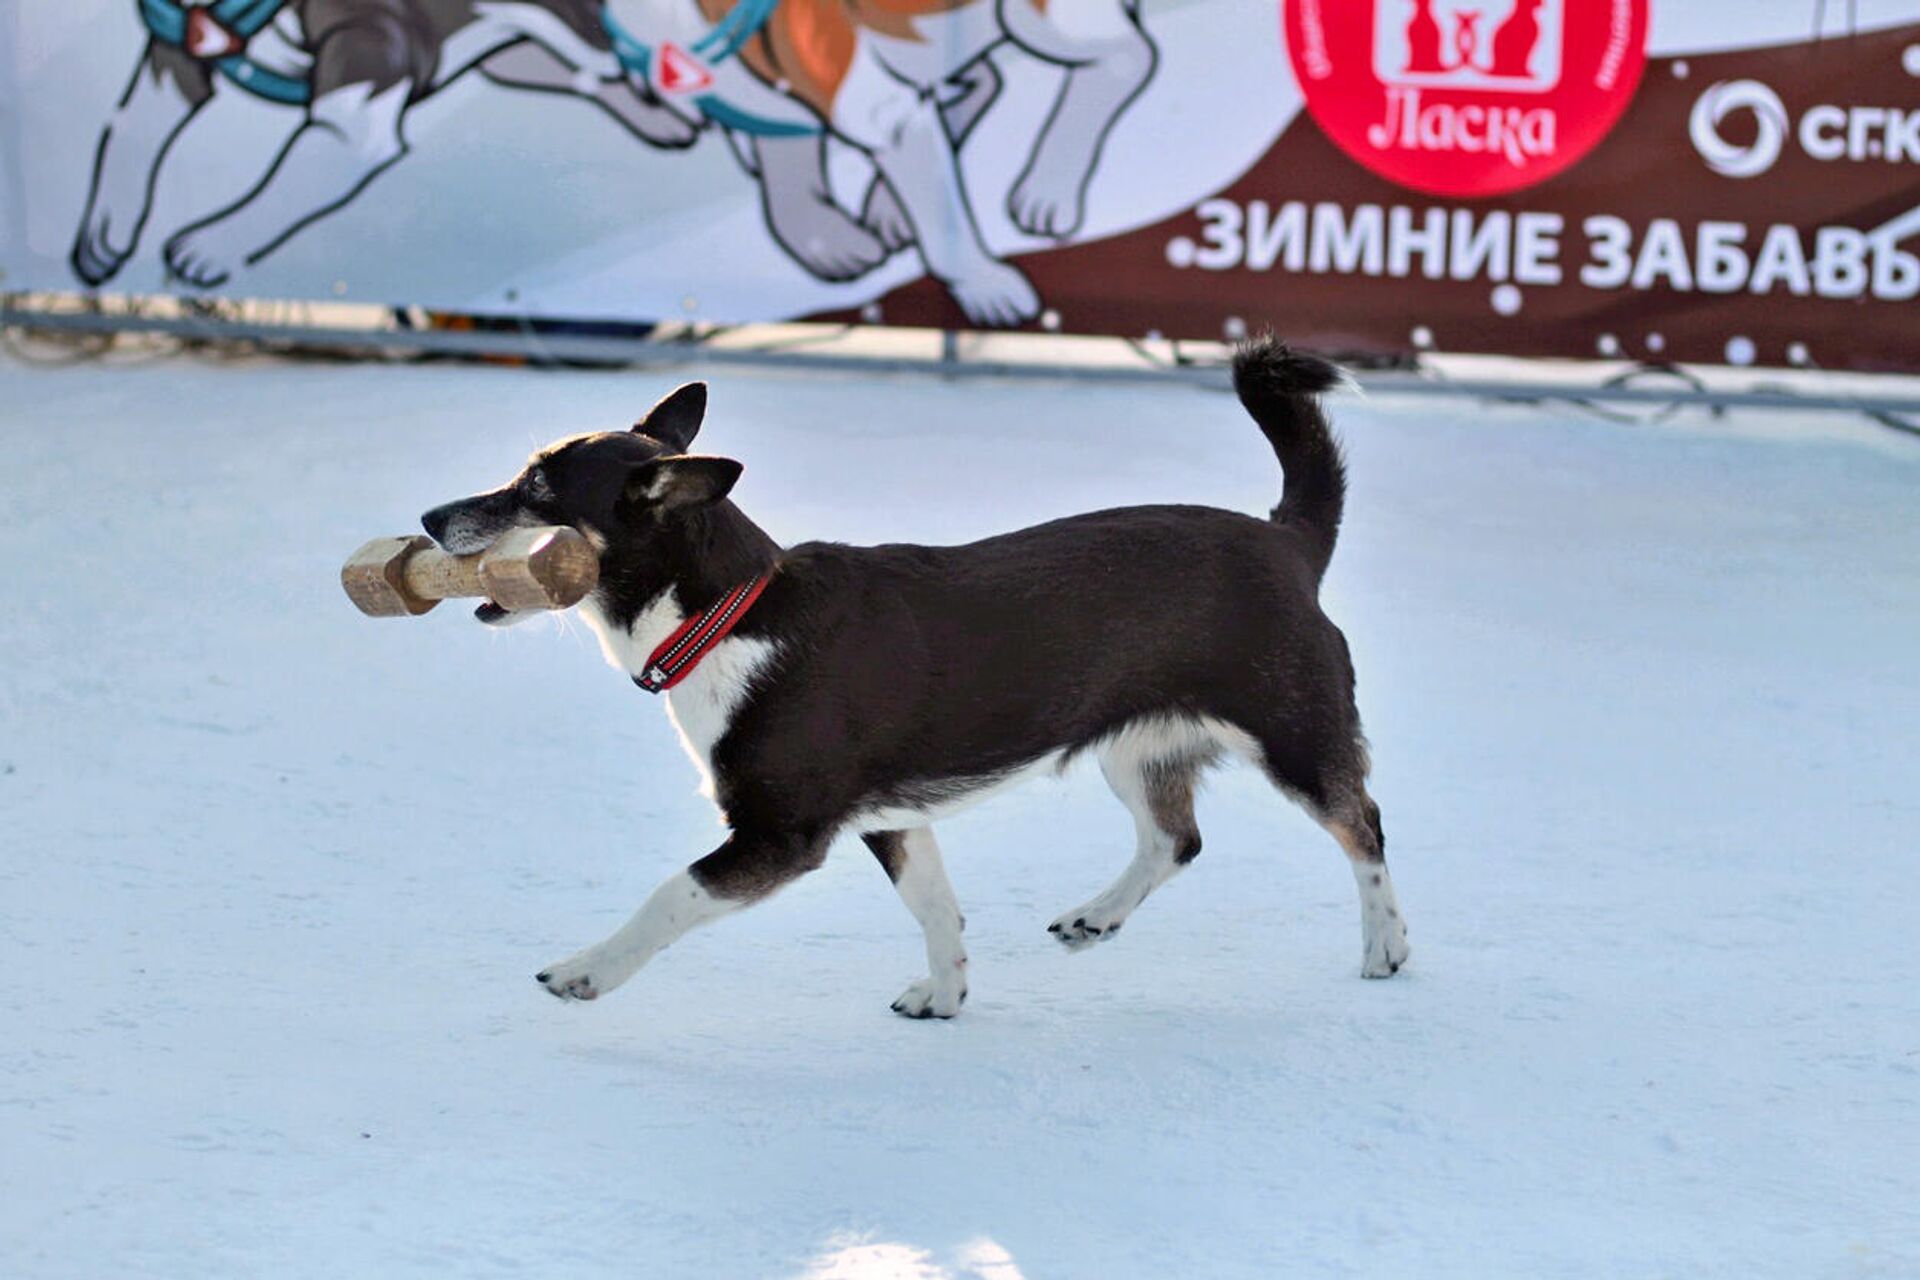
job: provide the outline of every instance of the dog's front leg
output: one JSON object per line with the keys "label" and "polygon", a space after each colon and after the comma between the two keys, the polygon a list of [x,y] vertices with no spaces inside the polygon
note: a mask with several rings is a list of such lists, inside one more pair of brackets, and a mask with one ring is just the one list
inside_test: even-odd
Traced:
{"label": "dog's front leg", "polygon": [[112,277],[134,251],[149,211],[160,164],[178,133],[211,97],[214,89],[207,67],[178,48],[155,41],[150,43],[101,137],[88,198],[71,253],[71,264],[77,277],[88,285],[99,285]]}
{"label": "dog's front leg", "polygon": [[[949,80],[959,88],[958,94],[940,108],[943,121],[956,151],[963,146],[975,125],[1001,93],[1003,81],[991,59],[982,58]],[[914,231],[893,190],[876,174],[867,190],[860,221],[891,252],[911,245]]]}
{"label": "dog's front leg", "polygon": [[307,117],[259,184],[235,204],[179,232],[166,247],[167,264],[181,280],[199,287],[215,287],[227,281],[240,267],[253,264],[306,225],[338,209],[406,152],[400,121],[417,86],[412,56],[403,34],[372,23],[334,28],[319,39],[312,78],[314,96]]}
{"label": "dog's front leg", "polygon": [[894,1011],[912,1018],[954,1017],[967,997],[966,971],[967,959],[962,938],[965,922],[930,827],[919,827],[906,830],[863,834],[862,838],[892,880],[902,900],[924,931],[930,976],[909,986],[891,1006]]}
{"label": "dog's front leg", "polygon": [[660,951],[692,929],[761,899],[823,862],[825,843],[809,837],[736,831],[719,849],[663,882],[625,925],[604,941],[540,972],[536,978],[551,994],[563,999],[592,1000],[623,984]]}
{"label": "dog's front leg", "polygon": [[996,258],[984,243],[972,214],[954,147],[933,94],[893,74],[864,41],[860,41],[832,107],[834,130],[870,154],[880,173],[900,199],[929,272],[943,282],[972,323],[1008,327],[1033,319],[1039,312],[1039,299],[1030,282],[1017,268]]}

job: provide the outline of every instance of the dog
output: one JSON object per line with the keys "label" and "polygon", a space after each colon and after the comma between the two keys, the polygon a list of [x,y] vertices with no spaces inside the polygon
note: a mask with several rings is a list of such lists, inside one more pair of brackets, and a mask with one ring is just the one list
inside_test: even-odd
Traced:
{"label": "dog", "polygon": [[[1136,0],[845,0],[759,1],[768,16],[758,38],[740,44],[736,62],[716,65],[710,73],[730,98],[765,116],[782,119],[780,99],[797,102],[826,127],[819,137],[793,130],[731,128],[729,134],[744,166],[760,180],[767,226],[791,256],[820,280],[856,279],[901,249],[917,244],[924,263],[974,325],[1011,327],[1037,318],[1042,302],[1023,273],[991,252],[982,237],[959,167],[958,151],[1003,84],[990,54],[1005,45],[1065,69],[1064,83],[1006,200],[1014,226],[1034,236],[1064,241],[1081,227],[1087,190],[1109,132],[1155,74],[1159,52],[1141,24]],[[755,5],[755,0],[699,0],[700,18],[689,26],[684,1],[631,2],[621,8],[659,34],[662,52]],[[856,221],[835,203],[826,175],[824,133],[863,151],[877,171]]]}
{"label": "dog", "polygon": [[698,128],[664,105],[622,65],[592,0],[140,0],[150,38],[134,75],[101,135],[88,196],[69,260],[76,276],[90,286],[106,283],[132,255],[146,222],[160,166],[173,142],[225,83],[305,112],[300,123],[261,179],[236,202],[171,235],[163,252],[170,274],[192,287],[217,288],[307,226],[343,206],[407,152],[403,121],[408,110],[476,67],[497,83],[539,91],[568,93],[596,104],[636,136],[657,147],[678,148],[693,144]]}
{"label": "dog", "polygon": [[[167,150],[223,83],[304,111],[304,118],[258,183],[236,202],[172,234],[163,251],[170,274],[193,288],[218,288],[302,229],[342,207],[406,153],[405,114],[473,68],[503,86],[573,95],[592,102],[651,147],[686,148],[711,124],[723,128],[741,164],[758,181],[768,230],[795,262],[823,281],[853,280],[912,244],[973,323],[1011,326],[1037,317],[1041,303],[1027,278],[984,245],[955,153],[1001,88],[989,52],[1008,43],[1066,68],[1064,86],[1007,201],[1012,221],[1033,235],[1066,239],[1082,225],[1085,193],[1109,130],[1152,76],[1158,53],[1139,23],[1136,0],[846,0],[386,0],[140,0],[150,39],[130,84],[103,131],[70,262],[81,282],[97,287],[113,277],[136,248]],[[877,170],[858,219],[836,205],[827,183],[824,147],[829,134],[865,152]]]}
{"label": "dog", "polygon": [[[968,994],[962,917],[930,823],[1002,787],[1090,754],[1136,822],[1133,860],[1110,887],[1047,926],[1059,943],[1076,950],[1115,937],[1133,910],[1201,851],[1193,798],[1201,772],[1230,755],[1249,760],[1332,834],[1349,859],[1360,891],[1364,976],[1387,978],[1408,959],[1406,929],[1386,866],[1380,812],[1364,786],[1369,767],[1346,640],[1318,605],[1318,587],[1334,548],[1345,497],[1344,461],[1318,402],[1342,375],[1327,362],[1260,339],[1235,354],[1233,383],[1283,468],[1282,498],[1267,519],[1201,506],[1139,506],[1071,517],[962,546],[777,544],[729,500],[741,463],[688,452],[706,412],[704,383],[671,392],[629,431],[579,435],[543,449],[506,486],[428,510],[423,528],[447,552],[472,554],[517,525],[569,525],[599,551],[600,583],[580,607],[610,661],[644,689],[659,691],[729,830],[719,847],[666,880],[617,933],[536,975],[549,993],[573,1001],[610,993],[685,931],[758,901],[822,863],[837,833],[859,833],[924,931],[930,973],[895,999],[892,1009],[911,1018],[953,1017]],[[489,602],[476,615],[493,626],[517,620]]]}

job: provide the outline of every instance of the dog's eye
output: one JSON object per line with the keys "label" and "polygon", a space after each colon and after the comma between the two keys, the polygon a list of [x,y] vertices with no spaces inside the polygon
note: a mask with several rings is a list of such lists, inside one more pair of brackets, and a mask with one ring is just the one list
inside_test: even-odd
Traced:
{"label": "dog's eye", "polygon": [[543,468],[536,467],[527,474],[526,481],[526,487],[531,496],[537,499],[546,499],[552,496],[551,488],[547,474]]}

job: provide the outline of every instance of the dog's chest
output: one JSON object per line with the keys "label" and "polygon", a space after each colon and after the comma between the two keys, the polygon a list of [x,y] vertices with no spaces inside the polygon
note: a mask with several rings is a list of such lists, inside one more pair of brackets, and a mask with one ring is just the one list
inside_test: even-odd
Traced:
{"label": "dog's chest", "polygon": [[[709,649],[697,666],[665,695],[668,712],[688,752],[702,772],[704,794],[713,795],[713,749],[726,732],[753,683],[775,653],[775,644],[760,638],[730,636]],[[644,671],[653,652],[687,618],[668,593],[647,606],[627,629],[613,626],[591,600],[582,603],[581,613],[600,641],[608,662],[633,676]]]}
{"label": "dog's chest", "polygon": [[999,16],[999,5],[978,0],[963,0],[950,4],[896,5],[912,16],[898,28],[890,24],[866,29],[863,36],[874,44],[890,72],[924,87],[941,87],[955,74],[1005,38],[1006,33]]}

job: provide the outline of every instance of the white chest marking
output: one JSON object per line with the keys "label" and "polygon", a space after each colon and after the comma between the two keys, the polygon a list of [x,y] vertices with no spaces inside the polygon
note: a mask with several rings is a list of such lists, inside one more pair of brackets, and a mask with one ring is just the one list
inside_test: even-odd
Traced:
{"label": "white chest marking", "polygon": [[926,90],[937,90],[953,75],[1007,37],[995,4],[973,3],[943,12],[919,14],[910,19],[909,34],[901,38],[868,27],[860,37],[871,42],[882,62],[898,76]]}
{"label": "white chest marking", "polygon": [[[775,643],[761,638],[730,636],[708,650],[692,672],[665,694],[668,712],[687,751],[702,773],[701,793],[713,799],[712,749],[724,735],[735,712],[755,679],[778,650]],[[651,654],[687,618],[670,589],[644,608],[628,629],[614,628],[591,599],[581,604],[581,615],[599,639],[609,663],[633,676],[643,672]]]}

